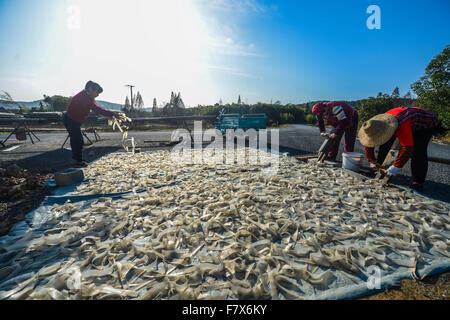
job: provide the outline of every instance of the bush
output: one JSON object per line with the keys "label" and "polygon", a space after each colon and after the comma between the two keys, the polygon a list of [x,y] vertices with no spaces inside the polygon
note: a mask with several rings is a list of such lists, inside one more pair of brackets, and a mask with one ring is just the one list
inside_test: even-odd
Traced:
{"label": "bush", "polygon": [[372,97],[358,101],[355,107],[358,111],[360,124],[368,120],[376,115],[384,113],[394,108],[399,107],[406,107],[411,106],[414,102],[414,100],[407,98],[400,98],[396,96],[393,96],[386,94],[379,93],[376,98]]}
{"label": "bush", "polygon": [[315,124],[316,122],[316,117],[312,114],[307,114],[306,117],[306,122],[309,124]]}
{"label": "bush", "polygon": [[288,113],[281,113],[280,117],[281,119],[281,123],[285,124],[290,123],[292,123],[294,119],[294,116],[292,114]]}

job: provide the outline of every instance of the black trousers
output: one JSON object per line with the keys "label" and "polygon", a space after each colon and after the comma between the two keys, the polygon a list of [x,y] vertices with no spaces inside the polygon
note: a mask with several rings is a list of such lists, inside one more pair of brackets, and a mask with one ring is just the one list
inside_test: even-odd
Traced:
{"label": "black trousers", "polygon": [[[437,129],[427,129],[413,132],[413,137],[414,149],[413,153],[411,157],[411,174],[414,182],[417,182],[423,184],[425,181],[428,169],[428,161],[427,148],[433,134]],[[395,140],[396,136],[394,135],[390,140],[380,147],[378,152],[377,159],[378,163],[382,164],[393,144]]]}
{"label": "black trousers", "polygon": [[70,144],[72,151],[72,157],[75,161],[80,162],[82,161],[82,150],[84,142],[81,130],[81,124],[74,121],[68,117],[65,112],[63,116],[63,121],[64,125],[68,132],[70,137]]}

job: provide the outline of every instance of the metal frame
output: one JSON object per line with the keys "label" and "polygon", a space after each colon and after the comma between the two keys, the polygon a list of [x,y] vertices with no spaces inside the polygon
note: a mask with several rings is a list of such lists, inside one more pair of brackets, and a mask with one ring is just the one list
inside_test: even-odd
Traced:
{"label": "metal frame", "polygon": [[4,147],[6,147],[5,143],[6,143],[13,134],[15,134],[18,129],[23,126],[30,139],[33,145],[34,143],[32,136],[33,136],[39,141],[41,141],[32,130],[29,129],[25,121],[20,121],[22,122],[17,122],[17,124],[15,127],[5,140],[1,141],[0,140],[0,144]]}

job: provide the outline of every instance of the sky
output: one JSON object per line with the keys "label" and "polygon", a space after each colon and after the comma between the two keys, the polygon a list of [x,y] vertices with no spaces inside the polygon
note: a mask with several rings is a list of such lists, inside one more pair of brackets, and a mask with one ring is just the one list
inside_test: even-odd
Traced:
{"label": "sky", "polygon": [[[391,93],[397,85],[403,95],[410,89],[410,85],[421,77],[428,63],[450,43],[450,0],[380,0],[307,1],[299,0],[18,0],[0,0],[0,89],[9,92],[16,101],[33,101],[42,98],[43,94],[71,96],[82,90],[88,79],[100,83],[104,90],[98,99],[123,104],[129,91],[125,84],[134,84],[149,108],[155,97],[159,105],[169,100],[171,91],[180,92],[186,106],[213,104],[221,100],[225,103],[237,102],[239,94],[246,103],[264,102],[299,103],[317,100],[354,100],[375,96],[380,92]],[[369,29],[367,21],[373,23],[373,11],[366,11],[371,4],[379,7],[379,29]]]}

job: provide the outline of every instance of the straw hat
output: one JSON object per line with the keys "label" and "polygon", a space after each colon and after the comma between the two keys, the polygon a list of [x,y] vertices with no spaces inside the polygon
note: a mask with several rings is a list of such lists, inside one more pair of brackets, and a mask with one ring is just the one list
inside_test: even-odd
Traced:
{"label": "straw hat", "polygon": [[394,134],[398,126],[398,122],[395,116],[386,113],[384,114],[380,114],[375,116],[369,120],[364,122],[360,130],[359,129],[358,137],[361,143],[362,144],[367,147],[374,147],[382,145],[388,141]]}

